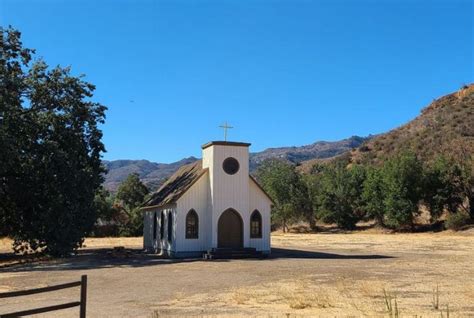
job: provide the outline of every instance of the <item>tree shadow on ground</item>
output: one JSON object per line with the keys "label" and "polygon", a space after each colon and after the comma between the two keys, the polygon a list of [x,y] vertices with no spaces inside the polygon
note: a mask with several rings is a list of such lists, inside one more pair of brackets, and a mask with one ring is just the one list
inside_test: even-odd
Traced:
{"label": "tree shadow on ground", "polygon": [[[289,228],[288,233],[293,234],[338,234],[361,233],[368,231],[372,231],[374,233],[386,234],[397,233],[430,233],[432,232],[437,233],[445,230],[445,221],[437,221],[429,224],[420,223],[416,223],[410,226],[406,226],[398,229],[393,229],[381,226],[373,222],[361,222],[357,224],[355,228],[351,230],[347,229],[343,229],[334,224],[319,224],[313,229],[308,226],[308,224],[303,223],[294,225]],[[467,225],[460,229],[465,230],[474,227],[474,225]]]}
{"label": "tree shadow on ground", "polygon": [[159,265],[166,265],[187,262],[194,262],[203,260],[199,258],[179,259],[172,259],[156,254],[149,254],[145,253],[140,249],[126,249],[123,254],[114,255],[111,248],[95,248],[93,249],[85,249],[79,250],[77,254],[70,257],[15,265],[0,269],[0,273],[8,271],[10,272],[49,271],[80,270],[96,269],[117,268],[143,267]]}
{"label": "tree shadow on ground", "polygon": [[377,230],[383,233],[389,233],[394,231],[383,227],[382,227],[372,222],[370,223],[361,223],[357,224],[355,228],[351,230],[347,229],[343,229],[339,227],[335,224],[323,224],[318,225],[314,228],[310,228],[308,224],[300,224],[294,225],[289,228],[288,233],[295,234],[345,234],[358,232],[362,232],[370,230]]}
{"label": "tree shadow on ground", "polygon": [[[77,255],[66,258],[33,262],[31,263],[14,265],[6,268],[0,269],[0,273],[7,272],[57,271],[99,269],[116,268],[145,267],[163,265],[169,265],[181,263],[206,262],[210,262],[199,258],[172,259],[156,254],[147,254],[139,249],[125,249],[126,253],[119,255],[113,255],[111,249],[106,248],[102,249],[88,249],[80,250]],[[364,254],[366,255],[340,254],[314,251],[280,248],[272,248],[272,253],[266,257],[258,258],[243,259],[243,261],[259,261],[285,259],[330,259],[353,260],[368,260],[392,258],[391,256]],[[228,262],[234,260],[228,259],[211,260],[211,262]]]}

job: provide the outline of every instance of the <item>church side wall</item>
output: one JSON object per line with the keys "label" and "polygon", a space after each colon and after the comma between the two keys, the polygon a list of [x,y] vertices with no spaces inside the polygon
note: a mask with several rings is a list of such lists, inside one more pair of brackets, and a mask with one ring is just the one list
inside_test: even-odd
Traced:
{"label": "church side wall", "polygon": [[250,203],[249,216],[245,221],[247,224],[246,226],[250,227],[250,216],[253,211],[257,210],[261,213],[262,219],[262,238],[249,238],[249,247],[255,248],[259,251],[270,252],[271,247],[271,217],[270,219],[271,211],[271,202],[258,186],[256,185],[254,181],[249,178]]}
{"label": "church side wall", "polygon": [[[210,193],[209,174],[206,173],[193,185],[186,192],[177,202],[177,208],[176,241],[176,253],[187,252],[199,252],[204,251],[210,248],[211,234],[210,225],[211,225],[210,200]],[[198,239],[186,239],[186,219],[187,213],[192,209],[194,209],[198,215]]]}

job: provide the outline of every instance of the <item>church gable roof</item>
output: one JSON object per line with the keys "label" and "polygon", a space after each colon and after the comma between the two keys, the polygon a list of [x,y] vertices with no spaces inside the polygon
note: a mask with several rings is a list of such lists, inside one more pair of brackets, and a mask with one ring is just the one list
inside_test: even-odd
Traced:
{"label": "church gable roof", "polygon": [[145,202],[144,208],[160,206],[176,202],[198,179],[208,171],[208,169],[202,169],[202,159],[195,162],[184,166],[183,166],[176,171],[156,192],[151,195],[150,199]]}

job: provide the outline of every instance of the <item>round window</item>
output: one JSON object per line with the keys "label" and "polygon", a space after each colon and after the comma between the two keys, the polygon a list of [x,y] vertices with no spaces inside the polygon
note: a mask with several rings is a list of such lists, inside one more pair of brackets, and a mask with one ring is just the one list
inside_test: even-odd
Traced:
{"label": "round window", "polygon": [[235,158],[231,157],[227,158],[226,158],[223,163],[223,168],[226,173],[230,175],[236,174],[238,172],[239,168],[239,163]]}

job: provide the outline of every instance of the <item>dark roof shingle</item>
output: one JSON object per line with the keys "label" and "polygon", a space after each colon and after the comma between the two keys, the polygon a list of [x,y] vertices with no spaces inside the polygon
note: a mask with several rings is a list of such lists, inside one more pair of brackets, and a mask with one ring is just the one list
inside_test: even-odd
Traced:
{"label": "dark roof shingle", "polygon": [[202,175],[208,171],[208,169],[202,169],[202,159],[195,162],[181,167],[154,193],[148,201],[146,201],[143,207],[145,210],[147,207],[158,206],[162,206],[168,204],[173,203],[187,191]]}

